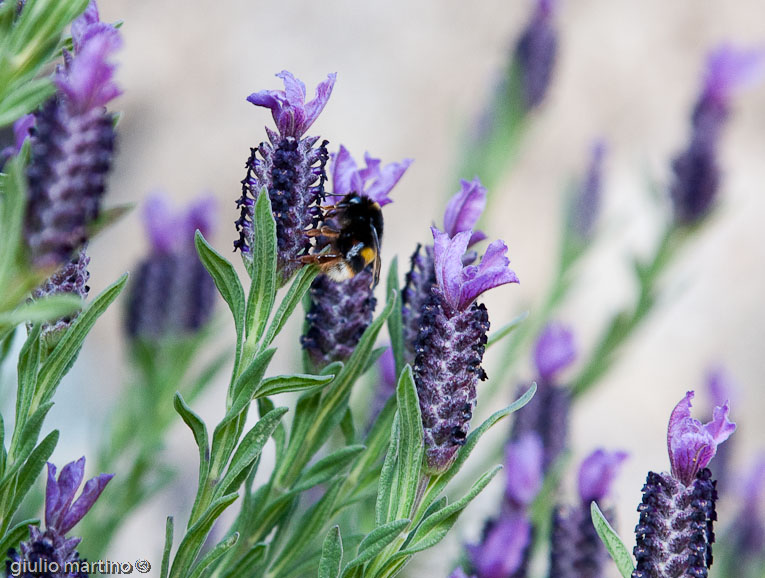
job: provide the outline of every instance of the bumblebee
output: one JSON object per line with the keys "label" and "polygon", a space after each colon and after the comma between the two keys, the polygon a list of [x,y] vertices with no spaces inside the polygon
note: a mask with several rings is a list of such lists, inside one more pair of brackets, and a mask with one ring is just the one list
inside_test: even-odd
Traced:
{"label": "bumblebee", "polygon": [[383,219],[380,205],[369,197],[353,192],[344,196],[338,204],[323,207],[323,216],[320,226],[305,232],[307,236],[317,238],[317,249],[329,248],[326,252],[298,257],[301,262],[317,264],[323,273],[335,281],[343,281],[351,278],[365,269],[368,265],[373,264],[373,281],[371,287],[375,287],[379,280],[381,263],[380,254],[380,246],[383,230]]}

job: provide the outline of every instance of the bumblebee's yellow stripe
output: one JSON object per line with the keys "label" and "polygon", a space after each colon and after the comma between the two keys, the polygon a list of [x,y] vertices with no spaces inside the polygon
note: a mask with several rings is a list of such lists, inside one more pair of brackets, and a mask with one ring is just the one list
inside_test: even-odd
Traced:
{"label": "bumblebee's yellow stripe", "polygon": [[367,265],[372,262],[375,258],[375,252],[372,248],[368,247],[364,247],[360,252],[360,254],[364,260],[366,266]]}

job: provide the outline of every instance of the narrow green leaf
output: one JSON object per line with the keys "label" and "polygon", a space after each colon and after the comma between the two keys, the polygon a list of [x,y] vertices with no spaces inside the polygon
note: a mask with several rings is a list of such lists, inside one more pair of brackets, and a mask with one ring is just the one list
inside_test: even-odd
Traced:
{"label": "narrow green leaf", "polygon": [[[283,455],[286,441],[286,429],[283,422],[280,422],[273,434],[273,438],[276,445],[276,453],[277,457]],[[262,397],[257,400],[258,409],[258,413],[260,416],[264,416],[275,408],[274,404],[268,397]]]}
{"label": "narrow green leaf", "polygon": [[70,314],[82,306],[83,302],[81,298],[73,294],[60,294],[50,296],[43,299],[28,302],[11,312],[0,314],[0,325],[15,326],[25,322],[34,323],[56,319]]}
{"label": "narrow green leaf", "polygon": [[399,415],[396,411],[391,428],[390,440],[385,458],[379,478],[378,489],[375,511],[375,526],[381,526],[388,521],[390,513],[393,508],[392,504],[393,486],[397,482],[396,471],[396,466],[398,459],[400,436]]}
{"label": "narrow green leaf", "polygon": [[247,303],[246,320],[246,333],[248,341],[255,343],[260,340],[274,304],[277,287],[277,250],[276,227],[267,190],[264,186],[258,195],[253,212],[253,221],[254,241],[252,249],[252,268],[250,272],[252,279]]}
{"label": "narrow green leaf", "polygon": [[24,423],[21,429],[19,448],[17,452],[12,455],[14,461],[21,461],[25,460],[29,452],[31,452],[37,442],[45,418],[50,410],[53,406],[53,402],[47,402],[38,407],[28,418]]}
{"label": "narrow green leaf", "polygon": [[525,311],[514,318],[508,323],[494,331],[490,332],[486,346],[487,349],[496,343],[500,341],[515,331],[528,317],[529,313]]}
{"label": "narrow green leaf", "polygon": [[231,485],[239,476],[260,454],[265,444],[271,436],[284,414],[289,410],[285,406],[273,410],[259,420],[244,437],[236,450],[225,475],[213,495],[218,496],[224,493],[228,493],[236,490]]}
{"label": "narrow green leaf", "polygon": [[10,125],[19,118],[33,111],[38,107],[46,100],[55,93],[56,88],[52,81],[47,77],[36,79],[21,84],[6,97],[0,101],[0,127],[4,127]]}
{"label": "narrow green leaf", "polygon": [[424,451],[423,436],[423,428],[418,397],[411,368],[407,365],[403,370],[398,381],[397,392],[397,398],[399,417],[399,432],[398,457],[396,470],[397,482],[396,504],[395,516],[391,519],[412,518],[413,514],[412,510],[420,482],[420,477]]}
{"label": "narrow green leaf", "polygon": [[14,548],[18,552],[20,542],[29,539],[29,531],[28,527],[31,525],[39,525],[39,519],[26,519],[16,524],[10,528],[0,540],[0,551],[7,553],[10,548]]}
{"label": "narrow green leaf", "polygon": [[425,517],[414,533],[406,548],[397,555],[410,555],[429,548],[441,541],[456,522],[459,516],[464,509],[488,484],[503,467],[497,466],[486,473],[474,483],[469,492],[461,499],[436,511],[429,516]]}
{"label": "narrow green leaf", "polygon": [[[4,168],[8,174],[2,179],[3,189],[0,198],[0,225],[2,232],[0,236],[0,286],[6,290],[10,288],[8,284],[14,276],[14,270],[22,240],[22,231],[27,195],[27,189],[25,169],[30,145],[25,144],[19,154],[9,160]],[[0,295],[0,303],[6,296]]]}
{"label": "narrow green leaf", "polygon": [[388,348],[388,346],[382,346],[377,348],[373,349],[368,359],[365,367],[361,373],[365,373],[375,365]]}
{"label": "narrow green leaf", "polygon": [[290,392],[312,390],[320,388],[328,384],[334,379],[335,375],[323,375],[295,374],[293,375],[284,375],[267,378],[262,381],[260,387],[254,392],[253,397],[256,398]]}
{"label": "narrow green leaf", "polygon": [[245,409],[253,399],[254,394],[261,385],[262,379],[276,350],[275,347],[264,351],[258,354],[241,374],[233,386],[233,401],[231,406],[226,415],[216,428],[216,432],[223,429],[228,423],[239,416]]}
{"label": "narrow green leaf", "polygon": [[29,334],[20,352],[17,367],[17,373],[16,428],[22,426],[27,419],[29,406],[36,388],[40,357],[40,347],[39,338],[41,330],[40,325],[35,325],[33,329]]}
{"label": "narrow green leaf", "polygon": [[296,483],[293,489],[295,491],[300,492],[323,483],[340,474],[366,447],[362,445],[353,445],[344,447],[321,459],[307,469],[303,473]]}
{"label": "narrow green leaf", "polygon": [[195,441],[198,447],[200,463],[199,470],[199,477],[200,483],[206,478],[209,468],[210,452],[207,429],[204,422],[185,402],[180,392],[176,392],[173,399],[174,407],[183,420],[192,431]]}
{"label": "narrow green leaf", "polygon": [[188,578],[190,568],[207,538],[213,525],[223,512],[230,505],[239,497],[237,493],[222,496],[214,500],[201,516],[188,530],[180,544],[172,564],[169,576],[173,578]]}
{"label": "narrow green leaf", "polygon": [[219,543],[211,550],[205,554],[195,566],[189,578],[201,578],[207,568],[219,559],[237,543],[240,533],[236,532]]}
{"label": "narrow green leaf", "polygon": [[346,565],[343,576],[347,576],[350,570],[365,563],[373,558],[394,541],[405,528],[410,524],[410,520],[406,519],[400,519],[385,524],[376,528],[366,536],[359,546],[358,556]]}
{"label": "narrow green leaf", "polygon": [[52,430],[32,451],[19,471],[16,483],[14,499],[11,503],[11,508],[7,515],[7,519],[10,520],[11,516],[15,513],[24,498],[29,491],[56,447],[59,437],[59,430]]}
{"label": "narrow green leaf", "polygon": [[[406,362],[405,357],[405,349],[403,332],[402,303],[398,303],[397,307],[393,310],[388,318],[387,325],[395,362],[396,375],[400,375]],[[387,279],[386,290],[388,294],[394,293],[400,295],[399,281],[398,276],[398,263],[396,255],[391,262]]]}
{"label": "narrow green leaf", "polygon": [[241,558],[232,565],[227,565],[222,575],[222,578],[249,578],[255,574],[260,566],[264,561],[267,550],[267,544],[263,542],[258,542],[251,547]]}
{"label": "narrow green leaf", "polygon": [[0,415],[0,480],[4,477],[7,455],[5,447],[5,427],[3,418],[1,413]]}
{"label": "narrow green leaf", "polygon": [[312,266],[304,266],[298,272],[288,291],[282,300],[267,330],[264,338],[261,347],[268,347],[272,342],[274,338],[278,335],[298,304],[302,301],[313,281],[319,273],[318,267]]}
{"label": "narrow green leaf", "polygon": [[616,564],[619,571],[624,578],[630,578],[635,569],[632,557],[628,549],[602,513],[595,501],[591,502],[591,515],[594,526],[605,547]]}
{"label": "narrow green leaf", "polygon": [[324,541],[318,569],[318,578],[338,578],[340,575],[343,552],[343,548],[339,526],[336,525],[331,528]]}
{"label": "narrow green leaf", "polygon": [[168,516],[166,520],[165,537],[162,560],[161,563],[160,578],[167,578],[169,570],[170,556],[173,541],[174,525],[173,516]]}
{"label": "narrow green leaf", "polygon": [[72,366],[87,335],[99,318],[123,290],[129,276],[125,273],[116,282],[106,289],[91,302],[72,323],[40,369],[38,384],[39,395],[34,396],[38,404],[49,400],[53,395],[57,386]]}

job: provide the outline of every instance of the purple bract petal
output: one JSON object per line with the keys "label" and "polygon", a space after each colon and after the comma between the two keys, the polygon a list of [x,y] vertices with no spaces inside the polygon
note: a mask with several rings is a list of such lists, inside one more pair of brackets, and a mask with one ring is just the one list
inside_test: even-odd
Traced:
{"label": "purple bract petal", "polygon": [[531,540],[531,524],[525,517],[519,516],[501,518],[491,525],[485,535],[481,544],[467,547],[471,562],[480,578],[506,578],[512,575],[524,562],[524,553]]}
{"label": "purple bract petal", "polygon": [[514,508],[522,509],[532,502],[541,488],[543,479],[543,467],[544,449],[541,439],[537,434],[529,432],[522,437],[516,442],[507,445],[505,453],[505,466],[507,478],[505,492],[505,497]]}
{"label": "purple bract petal", "polygon": [[602,449],[598,449],[588,456],[581,464],[578,477],[578,488],[581,500],[586,503],[601,500],[609,493],[611,484],[616,475],[621,464],[628,456],[627,452],[620,451],[608,452]]}
{"label": "purple bract petal", "polygon": [[676,406],[671,414],[668,427],[667,442],[672,474],[676,478],[688,487],[698,472],[707,466],[716,453],[718,445],[723,442],[735,431],[736,425],[728,420],[729,408],[727,403],[714,409],[712,420],[705,425],[690,416],[691,401],[695,395],[693,391],[689,391],[686,395]]}
{"label": "purple bract petal", "polygon": [[556,374],[570,365],[576,358],[577,352],[573,332],[564,325],[557,323],[550,323],[545,328],[537,341],[534,352],[534,361],[540,378],[546,381],[554,381]]}
{"label": "purple bract petal", "polygon": [[35,118],[33,114],[28,114],[23,116],[14,122],[13,127],[15,142],[15,151],[18,152],[22,148],[24,141],[29,137],[30,129],[35,125]]}
{"label": "purple bract petal", "polygon": [[185,229],[184,238],[193,243],[195,231],[199,230],[203,236],[207,237],[212,233],[217,215],[217,202],[215,198],[212,194],[206,194],[190,204],[186,211],[183,224]]}
{"label": "purple bract petal", "polygon": [[758,49],[741,49],[728,44],[722,44],[709,53],[707,60],[702,98],[707,98],[726,106],[733,93],[757,82],[762,78],[765,71],[765,51]]}
{"label": "purple bract petal", "polygon": [[508,266],[510,261],[506,257],[507,247],[503,241],[497,240],[490,244],[478,266],[470,265],[464,266],[463,259],[472,235],[472,231],[464,231],[456,234],[453,238],[431,226],[434,239],[434,255],[436,279],[444,294],[447,303],[455,310],[465,310],[479,295],[488,290],[507,283],[519,283],[516,275]]}
{"label": "purple bract petal", "polygon": [[[409,158],[397,163],[392,163],[382,166],[380,159],[375,159],[365,152],[365,168],[359,168],[347,148],[341,145],[338,153],[332,155],[332,169],[333,195],[338,196],[343,196],[352,192],[366,196],[383,206],[393,201],[387,196],[401,178],[412,162]],[[331,204],[332,200],[326,201]]]}
{"label": "purple bract petal", "polygon": [[164,254],[180,251],[193,246],[195,230],[199,229],[206,237],[212,230],[216,212],[216,199],[211,195],[206,195],[194,201],[185,209],[174,210],[166,195],[159,193],[155,193],[148,198],[145,204],[143,214],[145,231],[150,241],[152,249],[155,253]]}
{"label": "purple bract petal", "polygon": [[309,102],[305,103],[306,92],[305,85],[290,72],[284,70],[276,75],[284,81],[285,90],[277,90],[261,91],[250,95],[247,100],[253,104],[271,109],[274,120],[281,136],[286,137],[290,136],[298,139],[303,136],[318,117],[327,103],[332,91],[336,78],[336,73],[330,73],[325,81],[317,86],[315,98]]}
{"label": "purple bract petal", "polygon": [[84,476],[85,458],[83,457],[75,462],[71,462],[63,467],[57,481],[52,481],[52,476],[55,476],[56,471],[54,467],[49,466],[48,475],[48,486],[52,491],[52,497],[46,496],[46,526],[50,528],[57,528],[72,503],[75,494],[81,483]]}
{"label": "purple bract petal", "polygon": [[[461,190],[454,195],[447,205],[444,216],[444,230],[452,238],[458,233],[470,230],[475,226],[486,206],[487,190],[481,185],[480,178],[476,177],[471,181],[461,180]],[[486,238],[485,234],[480,231],[474,231],[470,241],[470,246]]]}
{"label": "purple bract petal", "polygon": [[92,507],[109,482],[115,474],[101,474],[87,481],[80,495],[60,520],[57,529],[60,534],[65,534],[75,526],[85,515]]}

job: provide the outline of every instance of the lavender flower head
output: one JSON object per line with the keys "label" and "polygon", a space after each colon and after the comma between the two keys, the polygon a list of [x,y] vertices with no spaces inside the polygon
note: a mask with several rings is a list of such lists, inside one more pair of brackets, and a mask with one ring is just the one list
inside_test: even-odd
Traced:
{"label": "lavender flower head", "polygon": [[698,222],[709,213],[713,207],[720,184],[719,149],[722,129],[729,115],[730,101],[735,93],[761,79],[765,65],[765,52],[754,50],[741,50],[728,45],[722,45],[709,53],[701,93],[692,113],[691,137],[687,148],[672,161],[673,180],[669,190],[673,205],[676,225],[691,225]]}
{"label": "lavender flower head", "polygon": [[524,576],[529,559],[529,551],[532,540],[532,526],[527,513],[528,507],[536,497],[542,486],[544,476],[542,468],[543,453],[542,442],[536,434],[530,433],[516,442],[507,445],[505,457],[505,468],[507,477],[504,502],[499,517],[488,522],[484,528],[481,543],[467,546],[467,550],[473,567],[478,578],[503,578]]}
{"label": "lavender flower head", "polygon": [[91,2],[89,9],[72,24],[74,54],[65,53],[65,65],[59,68],[54,79],[58,89],[57,94],[46,103],[36,115],[30,162],[28,169],[29,195],[26,215],[25,234],[33,263],[41,268],[65,263],[88,239],[88,225],[98,217],[114,146],[113,116],[105,111],[104,106],[121,93],[113,78],[115,67],[110,61],[114,53],[121,45],[121,36],[115,27],[99,21],[95,3]]}
{"label": "lavender flower head", "polygon": [[682,575],[706,577],[712,563],[713,523],[717,519],[715,504],[717,498],[716,485],[707,466],[715,454],[717,446],[728,438],[736,428],[728,419],[729,409],[727,403],[714,409],[713,421],[703,424],[690,416],[691,401],[695,393],[690,390],[677,405],[670,416],[667,441],[671,467],[671,473],[649,472],[643,491],[643,500],[638,508],[640,519],[636,529],[636,545],[634,550],[637,566],[632,578],[668,578]]}
{"label": "lavender flower head", "polygon": [[271,110],[278,132],[265,128],[269,140],[252,149],[246,164],[247,173],[242,182],[242,195],[237,202],[241,214],[235,225],[240,236],[234,243],[234,250],[239,249],[247,263],[251,263],[251,248],[254,242],[253,215],[255,201],[263,187],[267,190],[276,224],[277,240],[277,264],[283,285],[301,265],[297,257],[307,253],[311,246],[310,240],[303,232],[319,223],[321,215],[320,204],[324,197],[325,165],[328,158],[325,141],[318,145],[318,137],[302,137],[326,106],[337,75],[329,74],[327,80],[318,85],[314,99],[306,103],[305,85],[286,70],[276,75],[283,80],[285,89],[264,91],[251,94],[247,99],[251,103]]}
{"label": "lavender flower head", "polygon": [[600,140],[593,144],[591,152],[590,162],[573,203],[570,226],[579,241],[586,242],[592,238],[596,219],[600,211],[602,188],[603,160],[606,153],[606,143]]}
{"label": "lavender flower head", "polygon": [[[306,316],[307,328],[300,341],[315,368],[321,368],[334,361],[345,361],[350,357],[364,332],[371,323],[376,303],[372,287],[373,275],[369,267],[351,278],[340,282],[335,281],[324,275],[318,276],[312,284],[310,291],[311,304]],[[388,196],[411,163],[411,158],[400,162],[383,165],[380,160],[365,154],[365,167],[359,167],[347,149],[341,145],[337,154],[333,156],[332,176],[333,196],[343,196],[352,192],[368,197],[383,206],[393,201]],[[316,249],[320,250],[325,242],[319,236]],[[328,219],[322,222],[332,227],[332,221]],[[377,234],[382,237],[382,229]]]}
{"label": "lavender flower head", "polygon": [[174,210],[165,196],[155,194],[146,201],[143,214],[145,230],[151,246],[150,254],[138,264],[128,295],[125,326],[127,335],[132,339],[156,339],[193,333],[202,328],[212,316],[216,297],[214,281],[199,260],[195,250],[194,237],[196,229],[206,236],[212,232],[216,209],[214,197],[210,196],[201,197],[184,209]]}
{"label": "lavender flower head", "polygon": [[522,93],[526,109],[531,110],[539,106],[543,101],[548,91],[557,55],[558,38],[552,23],[553,16],[556,8],[557,0],[534,0],[536,4],[535,9],[530,21],[517,42],[515,50],[515,64],[519,68]]}
{"label": "lavender flower head", "polygon": [[[608,495],[612,482],[627,454],[623,452],[608,452],[599,448],[583,461],[580,467],[578,479],[580,503],[575,506],[557,506],[553,512],[550,557],[550,575],[562,578],[600,578],[603,574],[603,569],[608,559],[607,553],[596,531],[591,519],[590,504],[593,500],[601,501]],[[604,515],[613,523],[614,512],[609,508],[604,508]]]}
{"label": "lavender flower head", "polygon": [[[14,549],[9,550],[6,571],[10,575],[31,578],[35,576],[48,576],[55,578],[87,577],[87,572],[79,572],[72,574],[64,570],[67,564],[77,566],[80,561],[76,548],[81,539],[74,537],[67,538],[66,534],[87,514],[112,478],[114,474],[102,474],[86,482],[80,495],[75,501],[75,495],[83,480],[85,461],[84,457],[77,461],[66,464],[56,480],[56,467],[49,462],[45,504],[45,531],[41,532],[37,526],[29,525],[30,539],[21,543],[19,553]],[[54,568],[59,567],[59,572],[52,573],[36,572],[34,568]],[[24,568],[24,566],[32,571],[21,573],[12,571],[16,568]]]}
{"label": "lavender flower head", "polygon": [[422,323],[415,346],[416,354],[413,370],[419,398],[424,430],[426,470],[433,475],[448,470],[459,448],[465,441],[476,400],[476,385],[479,379],[487,379],[481,366],[489,323],[485,306],[476,304],[475,299],[485,291],[504,284],[518,282],[517,276],[509,267],[509,261],[506,256],[507,248],[503,241],[497,240],[490,244],[478,266],[464,265],[462,259],[472,235],[472,231],[463,231],[453,237],[432,227],[434,238],[434,260],[436,283],[422,311]]}
{"label": "lavender flower head", "polygon": [[[433,249],[432,245],[418,246],[411,258],[411,265],[402,294],[402,313],[405,345],[408,363],[413,363],[415,355],[415,344],[421,323],[422,309],[436,283]],[[462,232],[473,230],[486,206],[487,193],[477,176],[471,181],[461,180],[461,188],[450,200],[444,213],[444,230],[451,238]],[[482,231],[473,231],[468,244],[468,248],[487,237]],[[473,262],[477,255],[471,251],[463,257],[463,261]]]}

